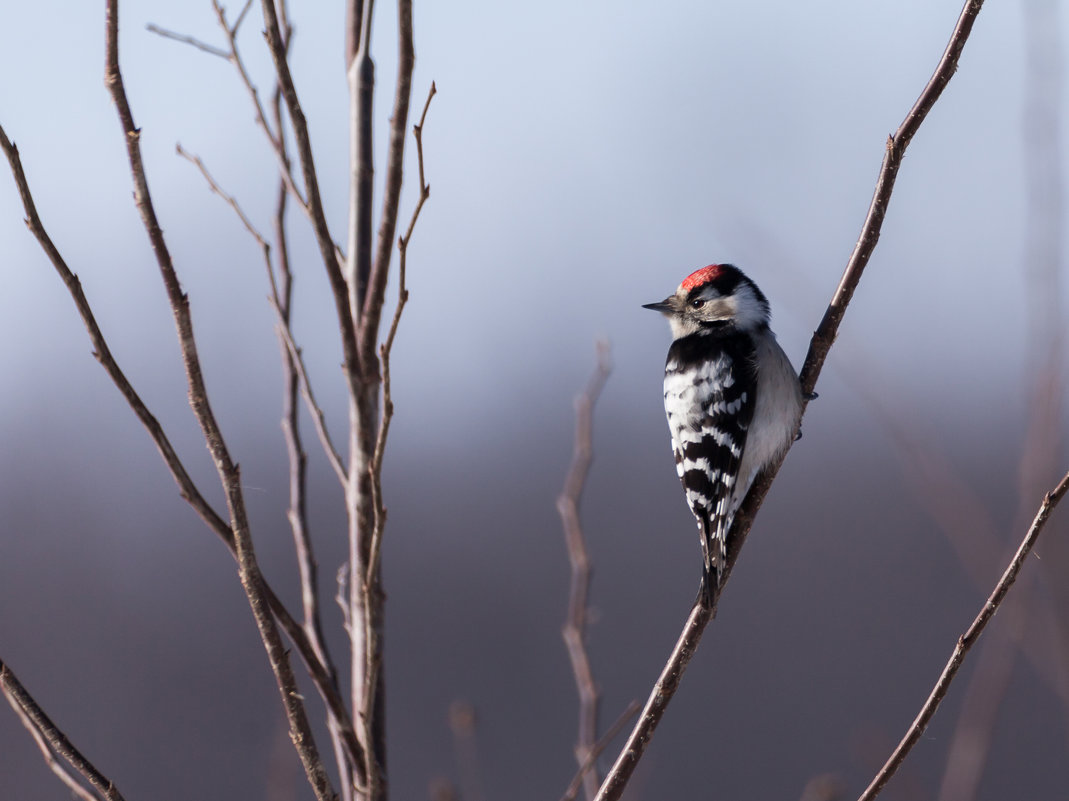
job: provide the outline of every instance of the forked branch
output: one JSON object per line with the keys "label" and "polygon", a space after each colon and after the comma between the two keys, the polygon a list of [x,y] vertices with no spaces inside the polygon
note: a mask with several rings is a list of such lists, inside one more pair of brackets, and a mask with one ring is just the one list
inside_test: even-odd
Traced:
{"label": "forked branch", "polygon": [[[800,376],[804,395],[811,396],[848,305],[878,241],[901,161],[910,142],[956,70],[959,59],[984,0],[967,0],[959,16],[948,44],[931,78],[897,130],[889,139],[871,203],[859,237],[836,291],[812,339]],[[716,608],[724,584],[729,577],[757,513],[782,464],[784,456],[755,481],[734,520],[728,542],[728,559],[722,582],[716,590],[711,609],[696,603],[635,727],[599,792],[596,801],[618,801],[679,683],[680,678]]]}

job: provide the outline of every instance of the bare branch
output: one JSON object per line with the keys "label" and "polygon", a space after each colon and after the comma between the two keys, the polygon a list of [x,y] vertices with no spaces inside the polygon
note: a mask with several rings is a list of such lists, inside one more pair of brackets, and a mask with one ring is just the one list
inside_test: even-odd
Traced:
{"label": "bare branch", "polygon": [[593,799],[601,782],[594,762],[590,757],[596,745],[599,696],[586,647],[586,630],[591,567],[579,516],[579,504],[592,460],[592,417],[594,408],[611,370],[609,345],[600,341],[597,345],[597,365],[585,389],[575,400],[576,422],[573,458],[566,477],[563,490],[557,500],[557,508],[561,518],[572,572],[567,616],[562,632],[571,663],[579,696],[579,721],[575,754],[580,767],[589,764],[589,769],[582,772],[582,782],[588,799]]}
{"label": "bare branch", "polygon": [[715,606],[719,599],[718,594],[711,609],[696,601],[684,626],[683,630],[644,707],[637,723],[616,761],[599,790],[596,801],[606,801],[619,799],[676,689],[710,619],[715,612]]}
{"label": "bare branch", "polygon": [[[211,0],[219,25],[227,39],[229,49],[228,60],[233,63],[239,74],[242,83],[253,104],[257,124],[264,132],[275,154],[279,166],[280,176],[302,209],[311,219],[312,215],[308,202],[302,195],[294,182],[289,162],[284,153],[283,131],[280,127],[273,131],[268,121],[257,89],[253,84],[246,68],[237,44],[236,33],[241,20],[248,9],[247,4],[234,26],[229,26],[224,10],[217,0]],[[284,45],[288,49],[288,35]]]}
{"label": "bare branch", "polygon": [[356,344],[356,331],[348,300],[348,292],[334,243],[329,231],[320,194],[307,124],[289,69],[285,44],[274,5],[274,0],[262,0],[267,40],[278,78],[278,82],[289,113],[306,188],[307,202],[317,242],[332,290],[341,331],[345,370],[351,402],[362,407],[366,402],[360,388],[361,367]]}
{"label": "bare branch", "polygon": [[[376,753],[384,753],[385,744],[382,714],[381,665],[382,597],[380,563],[381,546],[387,514],[382,495],[382,468],[388,434],[394,411],[390,374],[390,357],[400,320],[408,298],[406,282],[408,245],[423,207],[430,194],[430,188],[424,179],[422,131],[428,109],[436,90],[432,82],[419,124],[413,128],[420,165],[420,196],[405,233],[399,240],[399,279],[398,300],[389,332],[380,350],[382,369],[382,414],[373,446],[359,445],[361,452],[370,452],[365,475],[350,476],[350,488],[366,485],[366,496],[370,501],[370,526],[363,529],[359,501],[356,506],[350,543],[351,553],[350,622],[363,613],[363,641],[354,650],[354,668],[358,655],[363,657],[362,671],[354,672],[354,681],[358,681],[360,712],[355,716],[365,723],[365,743],[374,743]],[[381,798],[381,758],[368,769],[371,799]],[[354,444],[369,419],[359,414],[353,424]],[[356,535],[369,530],[371,535],[366,538],[366,554],[361,554]],[[364,571],[357,584],[356,572],[362,563]],[[356,470],[356,455],[349,469]]]}
{"label": "bare branch", "polygon": [[362,41],[362,26],[364,15],[363,0],[347,0],[346,5],[345,32],[345,49],[344,56],[346,69],[350,68]]}
{"label": "bare branch", "polygon": [[640,708],[638,702],[632,700],[604,736],[589,749],[575,776],[562,797],[561,801],[574,801],[581,786],[584,782],[584,778],[588,775],[595,765],[598,758],[604,750],[620,733],[631,719],[638,713]]}
{"label": "bare branch", "polygon": [[246,0],[246,1],[243,7],[235,21],[229,30],[230,35],[236,37],[238,31],[241,25],[252,5],[253,0]]}
{"label": "bare branch", "polygon": [[193,482],[155,416],[150,412],[115,360],[82,289],[79,279],[69,268],[45,229],[37,211],[17,149],[0,126],[0,146],[7,158],[26,213],[26,224],[51,262],[70,293],[89,335],[94,355],[148,431],[178,486],[181,497],[189,503],[206,524],[223,538],[232,549],[233,537],[229,526],[211,507]]}
{"label": "bare branch", "polygon": [[[40,744],[40,738],[44,738],[50,748],[65,759],[70,766],[88,781],[101,796],[109,801],[124,801],[114,783],[106,777],[91,763],[82,754],[56,726],[4,662],[0,660],[0,688],[20,717]],[[92,797],[63,770],[58,770],[46,754],[51,768],[71,789],[79,793],[83,799]],[[46,753],[47,748],[41,750]]]}
{"label": "bare branch", "polygon": [[[213,192],[221,197],[234,211],[245,228],[261,247],[271,291],[271,302],[278,318],[278,334],[284,347],[293,361],[301,392],[314,423],[325,454],[344,488],[347,483],[347,476],[339,455],[326,428],[325,417],[315,398],[304,363],[301,350],[294,340],[288,314],[283,312],[284,291],[279,288],[271,263],[270,245],[245,214],[236,199],[220,187],[199,157],[189,153],[178,144],[175,151],[196,166]],[[284,283],[289,284],[288,260],[284,259],[286,266],[283,271]],[[276,239],[280,229],[276,226]]]}
{"label": "bare branch", "polygon": [[181,34],[174,32],[151,23],[145,25],[148,31],[164,38],[190,45],[202,51],[221,58],[228,61],[232,60],[231,54],[226,51],[204,42],[189,35]]}
{"label": "bare branch", "polygon": [[[966,0],[948,44],[930,80],[894,135],[889,138],[873,197],[859,238],[830,304],[812,339],[800,376],[804,395],[811,395],[849,303],[878,240],[899,167],[908,145],[954,73],[975,19],[983,4],[983,0]],[[727,566],[710,609],[703,608],[701,602],[696,603],[637,724],[599,792],[596,801],[618,801],[651,736],[679,682],[680,677],[717,605],[723,587],[729,577],[757,513],[783,462],[785,455],[755,480],[735,518],[729,535]]]}
{"label": "bare branch", "polygon": [[[176,154],[191,162],[199,171],[213,192],[223,199],[235,213],[247,231],[263,249],[268,266],[270,268],[270,246],[263,235],[259,232],[244,212],[235,197],[224,191],[215,180],[199,157],[186,151],[179,142],[176,146]],[[268,273],[273,294],[277,299],[278,291],[273,273],[269,268]]]}
{"label": "bare branch", "polygon": [[[357,30],[351,30],[349,36],[355,35],[359,30],[358,46],[353,58],[347,61],[347,79],[349,86],[350,151],[349,156],[349,211],[346,274],[351,312],[358,329],[371,265],[372,218],[374,165],[373,142],[373,129],[375,68],[371,55],[371,35],[374,0],[364,0],[360,3],[362,19],[356,21]],[[373,348],[370,353],[360,354],[366,360],[374,353]],[[350,5],[348,14],[355,14],[358,10]],[[402,122],[402,137],[405,127]]]}
{"label": "bare branch", "polygon": [[335,795],[319,755],[288,656],[269,605],[263,579],[254,552],[243,497],[239,468],[232,460],[210,405],[196,348],[188,299],[182,290],[152,204],[139,145],[140,133],[134,122],[120,72],[118,53],[118,0],[108,0],[106,7],[106,58],[105,81],[116,107],[124,134],[134,187],[135,201],[154,251],[176,324],[189,390],[190,404],[200,425],[226,495],[239,564],[239,574],[277,682],[289,723],[291,738],[300,757],[309,781],[319,801],[331,801]]}
{"label": "bare branch", "polygon": [[945,695],[966,654],[980,636],[998,609],[1016,578],[1024,561],[1032,549],[1050,516],[1069,487],[1069,473],[1067,473],[1053,490],[1045,496],[1016,553],[973,622],[959,639],[948,661],[928,698],[896,749],[865,791],[857,801],[869,801],[876,797],[890,779],[921,736]]}
{"label": "bare branch", "polygon": [[365,364],[371,363],[380,322],[392,251],[392,245],[399,209],[399,201],[403,177],[404,146],[411,90],[411,80],[414,64],[412,13],[412,0],[398,0],[399,43],[397,83],[390,129],[390,143],[382,210],[375,261],[368,279],[366,296],[363,300],[363,316],[360,322],[360,343]]}
{"label": "bare branch", "polygon": [[310,413],[323,449],[329,463],[338,478],[343,490],[348,486],[348,476],[340,455],[335,447],[326,427],[325,416],[313,392],[304,362],[302,350],[295,344],[288,322],[284,325],[280,320],[279,333],[292,358],[306,407]]}
{"label": "bare branch", "polygon": [[[68,289],[93,345],[93,353],[150,435],[179,489],[179,494],[223,541],[236,560],[237,548],[231,527],[210,506],[193,482],[158,421],[150,412],[115,360],[85,296],[78,278],[71,271],[44,228],[33,200],[17,149],[0,126],[0,147],[7,157],[27,216],[26,223]],[[343,732],[355,754],[360,752],[345,705],[305,633],[270,587],[265,584],[268,604],[279,623],[296,646],[316,687],[333,713],[344,722]]]}
{"label": "bare branch", "polygon": [[430,194],[430,186],[425,180],[422,135],[423,128],[430,103],[436,92],[436,85],[432,82],[419,123],[413,129],[419,166],[420,196],[409,222],[408,228],[398,241],[399,261],[399,281],[398,300],[387,336],[380,350],[382,365],[383,414],[369,468],[375,513],[375,521],[369,550],[368,577],[378,572],[380,547],[385,524],[386,511],[382,501],[381,476],[385,448],[394,411],[391,389],[390,368],[390,356],[402,314],[408,299],[408,291],[406,285],[407,261],[407,249],[422,209]]}
{"label": "bare branch", "polygon": [[[337,673],[323,634],[319,598],[318,569],[308,525],[307,508],[307,460],[300,435],[298,394],[302,389],[328,459],[333,455],[335,468],[345,488],[345,474],[327,433],[322,411],[314,400],[301,355],[293,340],[291,324],[293,274],[290,265],[286,218],[289,194],[285,180],[279,179],[274,220],[278,281],[269,259],[266,266],[272,291],[272,304],[278,316],[276,331],[281,345],[284,389],[282,426],[290,467],[290,506],[287,517],[290,523],[299,573],[304,615],[304,630],[337,691]],[[351,801],[353,789],[353,763],[360,755],[352,727],[345,716],[340,719],[328,708],[328,729],[339,774],[342,801]],[[271,108],[287,168],[289,163],[282,131],[281,93],[277,86],[272,98]],[[282,28],[288,50],[292,33],[283,4],[279,10]],[[349,727],[351,741],[347,744],[343,728]],[[248,0],[243,13],[252,5]]]}
{"label": "bare branch", "polygon": [[92,790],[84,786],[75,778],[67,764],[57,757],[44,735],[13,698],[5,692],[10,705],[34,741],[47,765],[54,774],[70,791],[73,795],[82,801],[100,801],[101,796]]}
{"label": "bare branch", "polygon": [[971,32],[973,24],[983,4],[983,0],[966,0],[948,44],[937,67],[923,91],[895,133],[888,138],[885,155],[873,197],[861,232],[840,283],[811,342],[801,376],[803,391],[807,396],[812,392],[827,355],[833,343],[843,316],[878,240],[902,159],[912,139],[929,112],[956,71],[962,50]]}
{"label": "bare branch", "polygon": [[[995,629],[988,638],[976,661],[976,665],[967,683],[960,712],[948,749],[946,762],[938,796],[939,801],[967,801],[975,798],[994,736],[996,723],[1018,660],[1018,649],[1010,637]],[[1021,625],[1024,610],[1020,603],[1014,604],[1007,602],[1003,611],[1003,624],[1017,627]],[[1010,622],[1006,619],[1009,612],[1015,620]],[[1018,596],[1024,587],[1018,589]]]}

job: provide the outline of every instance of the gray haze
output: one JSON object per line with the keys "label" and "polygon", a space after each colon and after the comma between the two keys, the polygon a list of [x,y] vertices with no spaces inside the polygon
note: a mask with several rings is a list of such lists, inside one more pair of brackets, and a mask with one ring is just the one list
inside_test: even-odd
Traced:
{"label": "gray haze", "polygon": [[[607,726],[631,698],[644,699],[687,613],[700,576],[696,531],[674,474],[660,401],[667,326],[639,304],[663,298],[694,267],[730,260],[749,272],[772,301],[774,329],[797,366],[851,251],[872,192],[884,144],[928,79],[960,10],[959,2],[739,4],[500,3],[417,3],[414,109],[438,83],[424,138],[431,195],[409,253],[411,298],[394,353],[397,415],[386,469],[389,758],[395,799],[423,799],[434,776],[460,779],[446,713],[455,698],[473,702],[486,799],[557,799],[574,772],[575,692],[559,631],[567,601],[567,559],[554,504],[572,448],[572,398],[592,368],[595,337],[611,339],[615,369],[596,416],[596,460],[583,510],[595,572],[591,650]],[[815,774],[836,773],[855,797],[898,740],[1003,566],[993,559],[982,587],[972,581],[917,489],[936,486],[892,432],[901,425],[923,440],[978,497],[1007,548],[1042,490],[1020,501],[1016,481],[1027,415],[1022,15],[1017,3],[985,6],[952,84],[909,149],[880,241],[789,459],[761,515],[719,611],[635,779],[631,799],[795,799]],[[23,212],[5,167],[0,176],[0,374],[0,655],[85,753],[133,800],[310,798],[287,739],[275,688],[229,555],[179,498],[149,439],[95,361],[66,291],[22,224]],[[259,250],[191,166],[173,155],[175,140],[199,155],[267,230],[277,175],[234,71],[223,61],[145,32],[148,21],[219,43],[210,3],[123,2],[122,64],[156,203],[192,309],[213,402],[242,470],[257,544],[270,582],[296,605],[296,578],[287,526],[278,351]],[[222,505],[210,461],[188,406],[172,322],[152,256],[134,208],[120,127],[103,86],[103,4],[16,4],[0,26],[0,123],[19,147],[45,225],[81,281],[119,360],[213,502]],[[1024,658],[1012,677],[979,798],[1060,798],[1068,781],[1066,707]],[[335,237],[344,229],[347,143],[340,3],[294,4],[294,65]],[[306,223],[291,217],[297,271],[295,328],[334,430],[341,436],[345,403],[332,301]],[[311,510],[335,658],[344,657],[331,579],[344,554],[340,491],[306,424],[313,482]],[[0,799],[66,798],[14,716],[0,708]],[[885,797],[935,799],[971,666]],[[1066,512],[1060,514],[1028,566],[1065,618]],[[377,4],[379,123],[389,117],[394,69],[392,8]],[[264,93],[270,76],[254,8],[241,41]],[[381,179],[385,126],[376,138]]]}

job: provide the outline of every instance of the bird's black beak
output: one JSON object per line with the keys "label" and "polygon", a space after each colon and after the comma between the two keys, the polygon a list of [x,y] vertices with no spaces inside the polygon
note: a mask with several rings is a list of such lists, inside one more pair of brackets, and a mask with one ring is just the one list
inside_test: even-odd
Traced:
{"label": "bird's black beak", "polygon": [[673,313],[674,309],[671,296],[662,301],[643,305],[642,308],[653,310],[665,314]]}

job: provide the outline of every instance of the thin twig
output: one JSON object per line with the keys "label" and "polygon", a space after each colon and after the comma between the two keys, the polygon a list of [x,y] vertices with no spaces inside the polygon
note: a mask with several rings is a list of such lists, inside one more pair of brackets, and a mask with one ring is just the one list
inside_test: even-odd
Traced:
{"label": "thin twig", "polygon": [[[227,22],[225,10],[217,0],[212,0],[212,4],[218,23],[226,38],[229,48],[229,61],[233,63],[239,74],[240,79],[253,104],[257,124],[265,133],[278,162],[281,177],[296,200],[305,212],[309,214],[308,203],[295,185],[289,163],[284,154],[281,129],[272,131],[257,90],[251,80],[238,47],[236,36],[237,24],[232,27]],[[288,47],[288,40],[284,46]]]}
{"label": "thin twig", "polygon": [[[270,246],[266,239],[258,230],[244,212],[235,197],[223,190],[206,167],[200,157],[187,151],[179,143],[175,145],[177,155],[191,162],[198,170],[208,184],[211,191],[223,199],[235,213],[249,234],[254,238],[264,251],[268,264],[270,264]],[[269,271],[269,275],[272,288],[272,294],[277,296],[278,291],[273,274]]]}
{"label": "thin twig", "polygon": [[356,331],[348,300],[348,293],[335,245],[329,231],[321,198],[307,124],[289,68],[286,48],[273,0],[262,0],[267,40],[275,67],[279,85],[288,110],[306,189],[307,203],[318,247],[330,282],[340,326],[345,372],[351,402],[362,409],[367,403],[361,390],[359,357],[356,341]]}
{"label": "thin twig", "polygon": [[386,179],[375,260],[368,279],[366,296],[363,300],[363,314],[360,320],[360,343],[365,361],[371,361],[379,328],[391,258],[392,244],[399,212],[399,202],[403,176],[404,149],[414,63],[412,8],[412,0],[398,0],[398,71],[393,111],[391,116],[389,152],[386,173]]}
{"label": "thin twig", "polygon": [[299,381],[301,393],[314,425],[326,458],[344,490],[348,484],[348,476],[340,454],[335,447],[327,429],[324,413],[314,394],[303,358],[303,352],[294,341],[290,326],[280,320],[279,333],[292,358]]}
{"label": "thin twig", "polygon": [[596,764],[597,759],[608,745],[617,737],[627,724],[639,711],[640,707],[637,701],[632,700],[618,718],[607,731],[605,735],[589,749],[577,772],[562,797],[560,801],[574,801],[580,788],[583,784],[585,776],[589,775]]}
{"label": "thin twig", "polygon": [[231,36],[236,36],[241,25],[252,5],[253,0],[246,0],[245,4],[232,25],[229,30]]}
{"label": "thin twig", "polygon": [[294,364],[296,375],[299,380],[301,393],[311,416],[326,457],[344,489],[347,479],[345,468],[326,427],[325,416],[315,397],[304,362],[301,349],[294,340],[288,313],[283,313],[282,300],[285,293],[280,289],[271,265],[270,245],[247,216],[235,198],[222,189],[198,156],[191,154],[178,144],[175,152],[195,165],[213,192],[221,197],[234,211],[247,231],[260,245],[266,265],[271,295],[271,303],[277,317],[280,338]]}
{"label": "thin twig", "polygon": [[718,594],[711,609],[695,601],[682,632],[653,688],[636,725],[600,789],[596,799],[602,801],[619,799],[676,689],[688,664],[713,613],[719,598]]}
{"label": "thin twig", "polygon": [[[931,438],[922,436],[912,426],[904,425],[872,388],[880,383],[866,376],[857,358],[851,370],[841,372],[884,425],[903,462],[903,475],[955,551],[966,574],[979,591],[987,587],[989,573],[1009,556],[999,536],[993,513],[986,505],[986,498],[959,475]],[[1024,654],[1040,676],[1069,711],[1069,676],[1065,668],[1069,663],[1069,649],[1055,610],[1040,598],[1033,574],[1026,574],[1020,581],[1014,598],[1007,602],[1007,608],[1028,607],[1029,629],[1039,632],[1036,637],[1026,637],[1024,627],[1008,627],[1007,635]],[[1023,453],[1023,461],[1031,461],[1037,437],[1029,433]],[[1025,523],[1032,511],[1023,505],[1013,519]],[[1023,499],[1029,494],[1022,482],[1017,495]],[[1056,463],[1047,463],[1047,476],[1057,469]],[[1039,421],[1034,417],[1028,428],[1034,431]],[[844,352],[839,352],[840,366],[844,361]],[[1058,441],[1058,437],[1047,435],[1048,440]],[[979,659],[986,659],[986,649]]]}
{"label": "thin twig", "polygon": [[[939,801],[970,801],[975,798],[995,733],[996,722],[1007,693],[1018,658],[1019,649],[1011,637],[996,628],[989,636],[976,660],[975,667],[966,685],[961,708],[949,746],[938,796]],[[1021,627],[1024,610],[1020,603],[1014,604],[1007,602],[1002,610],[1003,626]],[[1007,614],[1015,612],[1012,622],[1007,620]]]}
{"label": "thin twig", "polygon": [[[68,289],[90,338],[94,355],[150,435],[179,490],[179,494],[220,538],[234,557],[238,558],[234,535],[229,525],[208,503],[192,480],[157,419],[150,411],[114,358],[76,275],[71,271],[45,229],[36,208],[17,149],[0,126],[0,147],[7,157],[26,215],[26,224]],[[360,753],[345,705],[300,624],[295,620],[269,585],[265,584],[267,601],[273,614],[296,647],[317,689],[332,712],[345,722],[343,729],[350,747]]]}
{"label": "thin twig", "polygon": [[75,778],[67,764],[58,757],[49,744],[47,739],[30,718],[12,697],[5,692],[10,705],[34,741],[47,765],[57,778],[69,789],[72,794],[83,801],[100,801],[101,796],[91,789],[86,787]]}
{"label": "thin twig", "polygon": [[947,663],[928,698],[902,740],[866,790],[859,797],[858,801],[869,801],[876,797],[890,779],[921,736],[944,697],[967,652],[975,643],[998,609],[1016,578],[1024,561],[1030,552],[1050,516],[1069,487],[1069,472],[1044,498],[1016,553],[973,622],[959,639]]}
{"label": "thin twig", "polygon": [[[0,686],[9,702],[16,710],[24,722],[28,722],[37,733],[46,740],[50,748],[65,759],[69,765],[88,781],[101,796],[109,801],[123,801],[123,797],[115,786],[113,782],[103,775],[69,740],[55,725],[4,662],[0,660]],[[70,788],[70,783],[64,780]]]}
{"label": "thin twig", "polygon": [[126,141],[128,159],[134,184],[135,202],[156,257],[178,332],[189,392],[190,404],[202,430],[226,496],[239,563],[239,575],[271,665],[289,722],[291,738],[302,762],[309,782],[319,801],[332,801],[335,795],[319,754],[290,662],[267,598],[263,580],[253,548],[238,465],[232,460],[209,402],[194,337],[188,298],[182,290],[151,200],[139,145],[140,131],[134,122],[120,71],[118,51],[118,0],[106,0],[106,59],[105,82],[115,104]]}
{"label": "thin twig", "polygon": [[[894,135],[889,138],[873,197],[858,240],[831,301],[812,339],[800,376],[803,392],[807,397],[811,396],[848,305],[878,240],[899,167],[908,145],[956,70],[959,58],[984,0],[967,0],[959,16],[949,42],[930,80]],[[638,722],[599,792],[596,801],[618,801],[679,682],[681,675],[715,609],[724,584],[729,577],[757,513],[783,462],[785,455],[755,480],[734,520],[729,536],[726,570],[710,609],[695,605]]]}
{"label": "thin twig", "polygon": [[[334,689],[338,690],[337,672],[324,637],[319,600],[318,570],[307,518],[307,461],[300,434],[297,392],[302,394],[308,406],[329,462],[332,455],[344,490],[345,474],[328,435],[322,410],[315,402],[301,354],[293,339],[291,320],[294,277],[290,265],[286,217],[290,195],[284,178],[279,177],[273,223],[278,279],[268,258],[267,267],[272,303],[278,317],[276,331],[281,345],[284,389],[282,426],[290,467],[290,508],[288,514],[298,566],[304,615],[304,630],[319,660],[329,675]],[[328,706],[327,722],[340,783],[341,801],[351,801],[354,787],[353,764],[361,755],[351,723],[344,714],[340,719]],[[271,110],[287,173],[290,167],[283,127],[281,91],[276,82],[271,102]],[[284,1],[279,2],[278,12],[285,48],[289,50],[293,33]],[[248,0],[233,27],[234,32],[253,2]]]}
{"label": "thin twig", "polygon": [[983,4],[983,0],[966,0],[948,44],[932,77],[896,132],[888,138],[885,155],[874,193],[863,228],[839,285],[811,342],[801,376],[803,393],[808,397],[812,392],[827,355],[833,343],[843,316],[878,240],[902,159],[912,139],[929,112],[956,71],[962,50],[971,32],[973,24]]}
{"label": "thin twig", "polygon": [[67,288],[88,333],[93,350],[93,355],[110,377],[136,415],[148,431],[179,489],[179,493],[209,527],[222,537],[229,547],[233,548],[233,536],[229,526],[209,504],[194,483],[155,416],[151,413],[114,358],[85,295],[78,277],[70,269],[43,226],[30,190],[17,148],[0,126],[0,147],[7,157],[26,215],[25,222]]}
{"label": "thin twig", "polygon": [[369,469],[376,512],[376,521],[369,551],[368,572],[378,571],[380,549],[386,514],[381,495],[381,474],[386,444],[394,411],[391,389],[390,368],[390,359],[394,342],[403,311],[409,296],[406,284],[407,268],[407,249],[421,211],[430,194],[430,185],[425,181],[422,133],[429,105],[436,92],[436,85],[432,82],[418,125],[414,126],[413,132],[416,144],[419,169],[420,195],[405,233],[398,239],[399,263],[399,281],[398,300],[387,336],[380,349],[382,368],[383,413]]}
{"label": "thin twig", "polygon": [[585,389],[575,400],[576,418],[573,456],[557,506],[562,523],[571,567],[571,580],[568,610],[562,633],[570,659],[579,697],[579,717],[575,756],[581,766],[590,762],[590,768],[583,772],[582,784],[588,799],[593,799],[600,784],[600,777],[593,761],[589,758],[596,744],[599,696],[586,646],[586,633],[591,566],[579,516],[579,504],[592,461],[592,422],[593,410],[611,371],[609,345],[602,341],[597,344],[597,365]]}
{"label": "thin twig", "polygon": [[161,27],[152,23],[145,25],[148,31],[161,37],[189,45],[195,48],[228,61],[232,60],[231,54],[222,49],[206,43],[192,36],[175,32]]}

